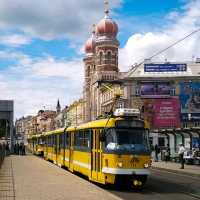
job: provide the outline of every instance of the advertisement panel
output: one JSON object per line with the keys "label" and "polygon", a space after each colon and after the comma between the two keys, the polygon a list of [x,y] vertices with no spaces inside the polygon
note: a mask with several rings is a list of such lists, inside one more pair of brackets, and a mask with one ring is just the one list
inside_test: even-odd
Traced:
{"label": "advertisement panel", "polygon": [[153,128],[157,129],[162,128],[179,128],[180,126],[180,104],[178,99],[173,98],[169,98],[167,99],[153,99],[145,100],[144,103],[144,117],[150,124],[152,129]]}
{"label": "advertisement panel", "polygon": [[[181,113],[192,113],[190,114],[196,113],[200,113],[200,83],[180,83],[180,97],[179,97],[181,105]],[[195,116],[194,114],[193,116]]]}
{"label": "advertisement panel", "polygon": [[140,86],[140,96],[143,98],[162,98],[169,97],[171,92],[171,88],[170,83],[166,82],[142,82]]}
{"label": "advertisement panel", "polygon": [[144,64],[144,72],[174,72],[187,71],[187,64],[183,63],[175,64],[170,63],[166,63],[164,64]]}
{"label": "advertisement panel", "polygon": [[171,127],[176,128],[180,127],[180,106],[179,101],[180,100],[172,98],[174,99],[158,99],[156,100],[154,108],[155,112],[153,122],[153,127],[156,128],[169,128],[167,127],[173,128]]}

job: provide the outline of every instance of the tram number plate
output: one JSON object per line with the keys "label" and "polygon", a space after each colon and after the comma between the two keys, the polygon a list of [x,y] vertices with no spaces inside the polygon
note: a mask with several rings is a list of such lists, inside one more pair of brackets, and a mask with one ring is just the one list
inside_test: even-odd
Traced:
{"label": "tram number plate", "polygon": [[135,157],[133,157],[130,161],[132,167],[136,167],[137,163],[139,162],[139,158]]}

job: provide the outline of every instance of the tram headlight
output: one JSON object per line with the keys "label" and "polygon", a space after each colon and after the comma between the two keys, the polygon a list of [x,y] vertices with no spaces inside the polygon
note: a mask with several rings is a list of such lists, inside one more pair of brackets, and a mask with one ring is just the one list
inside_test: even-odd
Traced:
{"label": "tram headlight", "polygon": [[117,165],[120,169],[121,168],[123,167],[123,162],[118,162]]}
{"label": "tram headlight", "polygon": [[145,163],[144,166],[144,168],[149,168],[150,167],[149,163]]}

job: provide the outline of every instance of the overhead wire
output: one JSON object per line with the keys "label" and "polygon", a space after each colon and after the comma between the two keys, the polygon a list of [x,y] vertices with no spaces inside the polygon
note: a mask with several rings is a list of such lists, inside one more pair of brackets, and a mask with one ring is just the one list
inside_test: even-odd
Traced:
{"label": "overhead wire", "polygon": [[[200,31],[200,28],[199,28],[195,30],[190,33],[182,38],[176,41],[167,47],[159,51],[148,58],[146,59],[149,60],[150,60],[155,57],[161,54],[174,46],[178,44],[186,39],[190,37],[194,34]],[[130,72],[132,73],[141,65],[145,63],[145,60],[144,60],[135,66],[133,67],[135,68],[130,69]],[[134,71],[131,72],[131,70],[132,70]]]}

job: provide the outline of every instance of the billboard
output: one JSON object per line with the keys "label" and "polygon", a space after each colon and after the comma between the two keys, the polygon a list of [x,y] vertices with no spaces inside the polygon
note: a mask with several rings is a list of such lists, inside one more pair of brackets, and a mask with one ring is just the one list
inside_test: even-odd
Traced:
{"label": "billboard", "polygon": [[176,72],[187,71],[187,64],[176,64],[166,63],[164,64],[144,64],[144,72]]}
{"label": "billboard", "polygon": [[155,112],[153,120],[153,127],[156,128],[176,128],[180,127],[180,107],[179,100],[174,98],[170,99],[157,99],[155,103],[154,108]]}
{"label": "billboard", "polygon": [[170,83],[166,82],[142,82],[140,86],[140,96],[144,98],[162,98],[170,96],[171,90],[171,88]]}
{"label": "billboard", "polygon": [[176,128],[180,127],[180,104],[178,99],[173,98],[170,98],[166,99],[153,99],[145,100],[144,103],[144,119],[148,121],[150,124],[151,128],[156,128],[154,129],[163,128]]}
{"label": "billboard", "polygon": [[189,83],[180,83],[180,97],[179,97],[181,105],[181,113],[190,113],[194,115],[191,115],[195,117],[196,116],[192,113],[200,113],[200,83],[196,82],[197,83],[192,83],[193,82]]}

